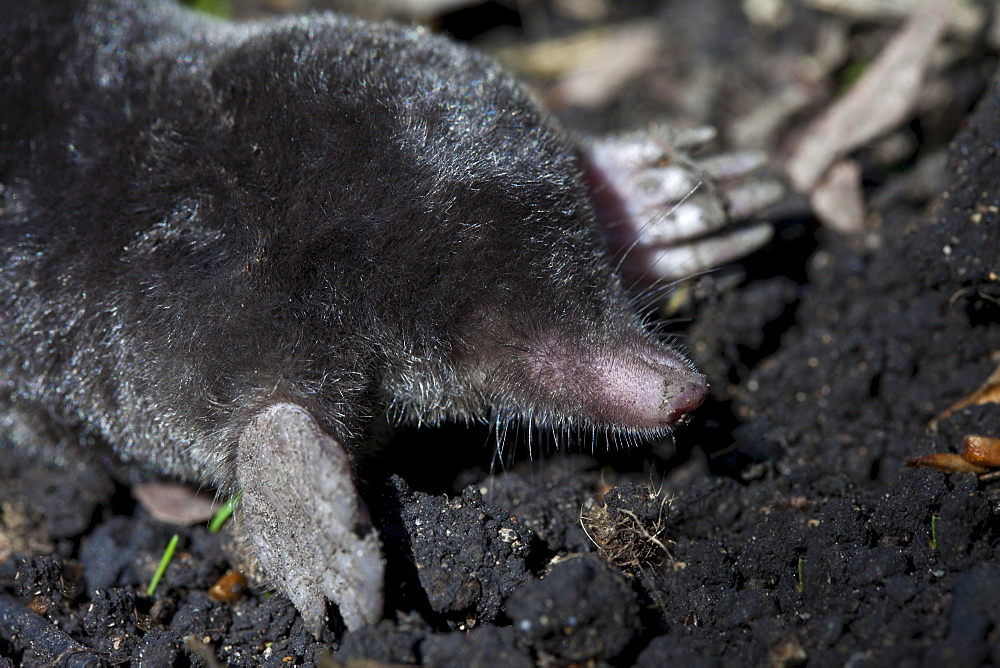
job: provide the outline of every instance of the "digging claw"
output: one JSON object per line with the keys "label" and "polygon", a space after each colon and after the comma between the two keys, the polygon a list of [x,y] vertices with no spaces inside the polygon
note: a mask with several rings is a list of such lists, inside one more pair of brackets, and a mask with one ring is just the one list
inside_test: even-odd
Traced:
{"label": "digging claw", "polygon": [[714,131],[707,127],[676,131],[661,125],[644,131],[595,139],[584,146],[585,168],[597,217],[604,228],[613,257],[621,259],[621,268],[628,281],[649,284],[664,280],[678,280],[748,255],[768,242],[774,232],[768,223],[741,224],[780,198],[785,189],[777,180],[755,173],[767,162],[764,155],[753,151],[716,155],[697,162],[681,150],[699,147],[714,138]]}

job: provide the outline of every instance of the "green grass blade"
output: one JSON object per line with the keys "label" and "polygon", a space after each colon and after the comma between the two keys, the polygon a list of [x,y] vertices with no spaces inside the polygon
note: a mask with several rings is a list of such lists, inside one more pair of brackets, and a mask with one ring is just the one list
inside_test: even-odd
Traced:
{"label": "green grass blade", "polygon": [[179,539],[178,535],[174,534],[168,544],[162,556],[158,567],[147,589],[147,596],[152,597],[159,582],[166,570],[175,552]]}
{"label": "green grass blade", "polygon": [[232,515],[242,496],[242,490],[239,490],[230,500],[219,509],[210,521],[208,525],[208,529],[210,533],[215,533],[219,531],[227,519]]}

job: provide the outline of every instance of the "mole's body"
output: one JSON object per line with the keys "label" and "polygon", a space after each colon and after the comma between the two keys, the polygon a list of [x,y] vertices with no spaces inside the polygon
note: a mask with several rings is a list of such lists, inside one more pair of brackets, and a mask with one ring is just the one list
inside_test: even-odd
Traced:
{"label": "mole's body", "polygon": [[243,26],[204,19],[161,1],[55,0],[48,2],[4,2],[0,50],[0,420],[5,440],[24,448],[92,437],[108,443],[124,458],[168,474],[244,491],[242,529],[269,577],[315,625],[323,619],[324,595],[338,603],[349,626],[371,622],[381,615],[381,561],[377,537],[351,483],[351,460],[373,416],[387,412],[415,421],[523,418],[542,425],[654,434],[663,432],[705,397],[705,381],[678,353],[646,334],[607,258],[581,173],[578,150],[516,84],[488,59],[419,30],[364,24],[332,15]]}

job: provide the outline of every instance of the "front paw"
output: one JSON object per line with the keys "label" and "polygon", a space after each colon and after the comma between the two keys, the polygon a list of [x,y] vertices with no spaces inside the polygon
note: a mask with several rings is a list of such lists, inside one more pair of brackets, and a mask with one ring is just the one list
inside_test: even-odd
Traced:
{"label": "front paw", "polygon": [[675,280],[703,272],[747,255],[770,241],[773,230],[767,222],[740,227],[741,222],[777,200],[784,190],[776,180],[755,175],[764,162],[763,156],[755,153],[729,153],[695,161],[684,150],[709,142],[715,135],[709,127],[678,131],[660,124],[649,129],[591,140],[583,145],[584,169],[598,221],[604,229],[612,257],[619,262],[622,273],[630,284]]}
{"label": "front paw", "polygon": [[342,444],[324,431],[306,409],[288,403],[271,406],[257,416],[240,436],[236,465],[236,477],[243,494],[238,518],[246,541],[271,585],[289,597],[317,637],[326,623],[326,598],[337,604],[347,628],[354,630],[374,623],[382,617],[384,564],[379,537],[356,490],[350,460]]}

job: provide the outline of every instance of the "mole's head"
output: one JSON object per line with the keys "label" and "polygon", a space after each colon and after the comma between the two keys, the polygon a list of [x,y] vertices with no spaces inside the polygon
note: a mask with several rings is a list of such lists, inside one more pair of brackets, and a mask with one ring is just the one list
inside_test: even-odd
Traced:
{"label": "mole's head", "polygon": [[409,63],[428,63],[426,68],[399,68],[381,98],[379,122],[386,124],[378,152],[392,170],[382,181],[395,198],[378,233],[376,260],[384,280],[381,296],[388,313],[408,325],[396,339],[405,354],[391,360],[384,384],[386,393],[405,416],[426,421],[474,417],[520,417],[550,427],[579,427],[644,434],[662,433],[701,403],[707,392],[706,380],[678,351],[650,336],[609,259],[581,172],[577,148],[519,85],[488,60],[442,41],[426,39],[398,50]]}
{"label": "mole's head", "polygon": [[[434,286],[422,304],[433,304],[441,328],[435,338],[443,347],[443,382],[428,382],[423,375],[392,374],[392,379],[408,381],[391,392],[395,398],[414,399],[408,406],[421,419],[491,415],[501,420],[516,416],[550,428],[577,427],[651,435],[665,431],[701,403],[707,393],[706,379],[675,349],[651,337],[616,274],[581,180],[574,150],[544,118],[531,118],[531,129],[509,137],[511,124],[490,127],[478,140],[480,146],[505,148],[489,150],[481,161],[482,173],[444,177],[430,198],[437,199],[432,218],[418,218],[435,230],[427,236],[444,235],[434,248],[425,248],[423,257],[436,258],[424,284]],[[443,396],[424,396],[425,388],[443,392]]]}
{"label": "mole's head", "polygon": [[[237,117],[270,133],[285,132],[285,149],[268,168],[283,192],[297,193],[283,204],[280,218],[292,221],[296,236],[309,239],[309,257],[318,258],[340,322],[350,320],[377,363],[379,392],[404,417],[430,422],[455,418],[520,416],[549,427],[578,426],[634,433],[663,432],[702,402],[707,382],[677,350],[654,339],[643,326],[608,259],[578,162],[577,148],[520,87],[488,59],[422,33],[383,26],[345,47],[344,40],[312,40],[284,45],[286,65],[271,62],[259,72],[297,67],[295,79],[261,81],[275,90],[249,95],[254,105]],[[289,265],[299,269],[310,263],[300,252]],[[294,119],[280,116],[287,107],[298,110]]]}

